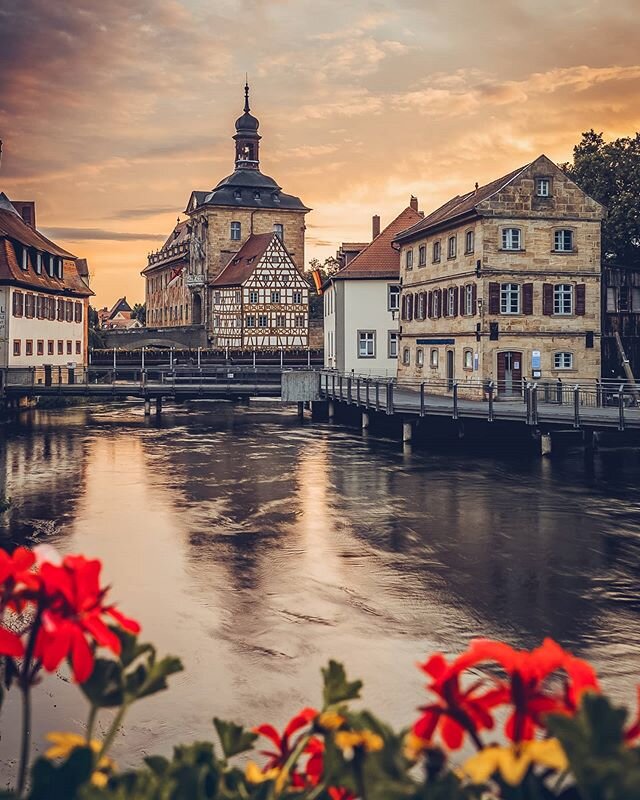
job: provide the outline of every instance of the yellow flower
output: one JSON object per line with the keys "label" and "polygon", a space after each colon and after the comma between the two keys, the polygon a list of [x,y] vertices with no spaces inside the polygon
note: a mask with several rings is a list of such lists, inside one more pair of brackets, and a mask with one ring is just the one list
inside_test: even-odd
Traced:
{"label": "yellow flower", "polygon": [[250,761],[247,764],[245,768],[245,777],[247,781],[254,784],[258,784],[266,781],[278,779],[281,770],[277,768],[273,768],[264,772],[255,763]]}
{"label": "yellow flower", "polygon": [[[44,754],[49,759],[67,758],[78,747],[90,747],[94,754],[99,754],[103,744],[97,740],[87,741],[82,735],[68,732],[50,732],[45,737],[53,744]],[[111,758],[104,756],[100,760],[92,776],[91,781],[95,786],[104,787],[108,780],[109,774],[115,769],[115,763]]]}
{"label": "yellow flower", "polygon": [[366,752],[373,752],[381,750],[384,745],[383,739],[378,735],[366,729],[361,731],[340,731],[335,734],[335,742],[337,746],[343,753],[346,760],[350,760],[353,758],[355,749],[360,748]]}
{"label": "yellow flower", "polygon": [[328,731],[337,730],[343,726],[346,720],[343,716],[335,712],[328,711],[320,714],[317,720],[318,727]]}
{"label": "yellow flower", "polygon": [[405,735],[403,743],[403,751],[406,758],[411,761],[417,761],[420,756],[429,748],[432,746],[431,741],[420,737],[411,731]]}
{"label": "yellow flower", "polygon": [[485,783],[494,773],[499,772],[504,780],[512,786],[519,785],[527,773],[531,765],[537,764],[551,768],[557,771],[565,771],[568,767],[567,758],[558,740],[554,739],[528,741],[506,747],[499,747],[495,746],[486,748],[470,758],[463,767],[464,773],[475,783]]}

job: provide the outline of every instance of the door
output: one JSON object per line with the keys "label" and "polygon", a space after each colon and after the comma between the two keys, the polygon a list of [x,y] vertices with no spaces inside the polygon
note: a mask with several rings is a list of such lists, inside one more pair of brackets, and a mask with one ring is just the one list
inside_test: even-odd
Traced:
{"label": "door", "polygon": [[451,391],[453,388],[455,375],[454,374],[454,350],[448,350],[446,356],[446,368],[447,386],[447,390]]}
{"label": "door", "polygon": [[192,311],[192,318],[191,320],[193,325],[202,325],[202,297],[198,294],[193,294]]}
{"label": "door", "polygon": [[499,394],[505,396],[518,396],[522,394],[522,352],[509,351],[507,352],[498,353],[497,358],[498,390]]}
{"label": "door", "polygon": [[52,386],[52,365],[48,364],[49,365],[44,365],[45,379],[45,386]]}

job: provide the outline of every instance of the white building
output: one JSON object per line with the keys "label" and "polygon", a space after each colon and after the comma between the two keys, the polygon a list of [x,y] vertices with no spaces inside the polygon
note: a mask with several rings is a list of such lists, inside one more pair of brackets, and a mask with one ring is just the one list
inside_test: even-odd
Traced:
{"label": "white building", "polygon": [[307,349],[309,341],[309,286],[297,268],[279,235],[275,233],[252,234],[212,284],[212,310],[213,314],[212,345],[237,350],[286,350]]}
{"label": "white building", "polygon": [[40,234],[35,227],[35,208],[33,204],[18,204],[30,210],[29,223],[21,216],[5,195],[0,192],[0,368],[33,367],[40,371],[39,380],[66,381],[75,368],[86,365],[88,337],[88,300],[93,293],[89,287],[86,261],[75,257]]}
{"label": "white building", "polygon": [[422,217],[418,210],[417,199],[412,197],[411,204],[342,269],[328,280],[324,294],[324,336],[325,368],[364,375],[395,376],[397,370],[400,288],[399,282],[400,266],[400,254],[391,244],[396,235],[420,221]]}

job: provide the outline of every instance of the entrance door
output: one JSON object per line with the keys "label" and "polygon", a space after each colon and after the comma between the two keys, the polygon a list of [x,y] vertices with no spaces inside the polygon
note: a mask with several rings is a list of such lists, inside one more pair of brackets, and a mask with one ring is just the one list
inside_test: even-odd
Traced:
{"label": "entrance door", "polygon": [[193,325],[202,325],[202,300],[199,294],[193,294],[192,313],[192,318],[191,320]]}
{"label": "entrance door", "polygon": [[446,356],[446,366],[447,384],[447,388],[450,392],[453,388],[454,382],[454,350],[448,350]]}
{"label": "entrance door", "polygon": [[497,358],[498,388],[498,394],[506,396],[522,395],[522,352],[509,351],[507,352],[498,353]]}

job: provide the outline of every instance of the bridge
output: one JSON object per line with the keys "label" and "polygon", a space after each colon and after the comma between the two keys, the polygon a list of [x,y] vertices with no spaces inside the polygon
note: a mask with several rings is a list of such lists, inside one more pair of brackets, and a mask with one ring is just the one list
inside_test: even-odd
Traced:
{"label": "bridge", "polygon": [[201,325],[194,325],[190,326],[160,327],[147,327],[128,329],[100,329],[99,334],[104,343],[105,347],[132,350],[136,350],[145,347],[157,347],[164,348],[175,347],[179,349],[194,350],[207,347],[207,337],[205,328]]}

